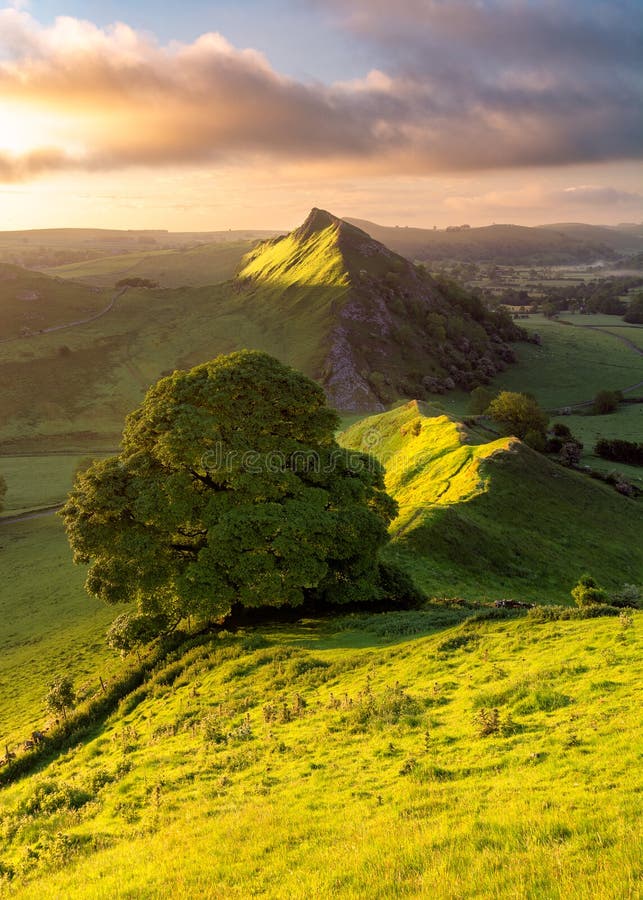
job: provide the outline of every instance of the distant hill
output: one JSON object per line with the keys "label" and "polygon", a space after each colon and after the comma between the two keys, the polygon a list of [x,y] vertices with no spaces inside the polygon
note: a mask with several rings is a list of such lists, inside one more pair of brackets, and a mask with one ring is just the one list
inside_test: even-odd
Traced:
{"label": "distant hill", "polygon": [[252,242],[274,236],[279,230],[246,229],[203,232],[172,232],[165,230],[127,230],[88,228],[44,229],[16,231],[0,231],[0,261],[31,268],[44,268],[83,262],[104,257],[130,253],[145,253],[163,250],[184,250],[196,247],[202,244]]}
{"label": "distant hill", "polygon": [[[350,218],[346,220],[364,230],[374,238],[409,259],[429,262],[433,261],[452,260],[471,262],[491,262],[510,265],[549,265],[583,263],[604,259],[613,259],[616,255],[615,248],[602,238],[590,237],[579,239],[554,228],[535,228],[504,224],[456,230],[434,230],[417,228],[387,227],[363,220]],[[617,233],[615,238],[617,242],[621,239]]]}
{"label": "distant hill", "polygon": [[591,225],[580,223],[557,223],[539,226],[540,229],[553,231],[584,243],[595,244],[604,244],[619,253],[635,253],[643,250],[643,226],[620,226],[612,227]]}
{"label": "distant hill", "polygon": [[393,543],[389,552],[408,568],[420,586],[431,595],[456,594],[474,598],[504,595],[535,600],[568,601],[570,586],[587,570],[608,587],[643,582],[643,507],[583,475],[558,466],[514,438],[496,438],[480,430],[470,428],[430,406],[414,401],[382,415],[364,419],[344,432],[340,439],[346,447],[369,450],[387,466],[387,489],[400,505],[400,516],[392,523]]}
{"label": "distant hill", "polygon": [[[289,235],[259,244],[245,257],[233,282],[163,290],[132,288],[117,297],[109,311],[92,322],[49,333],[16,339],[22,319],[6,321],[4,334],[13,340],[0,344],[0,441],[104,445],[117,441],[126,414],[140,402],[143,392],[165,372],[190,367],[222,353],[245,347],[267,351],[323,383],[331,403],[341,410],[380,410],[398,397],[425,396],[430,392],[472,387],[489,379],[513,360],[515,354],[507,342],[522,335],[507,316],[490,312],[481,304],[453,286],[441,285],[360,230],[323,211],[313,210],[304,224]],[[115,291],[93,294],[92,289],[23,271],[22,279],[34,278],[62,294],[50,307],[55,324],[83,319],[68,308],[71,296],[91,297],[103,308],[114,299]],[[211,258],[204,248],[205,269]]]}

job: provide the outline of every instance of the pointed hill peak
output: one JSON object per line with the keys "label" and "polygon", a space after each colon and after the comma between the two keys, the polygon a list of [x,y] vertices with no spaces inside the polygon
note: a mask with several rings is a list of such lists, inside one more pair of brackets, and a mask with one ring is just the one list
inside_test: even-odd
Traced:
{"label": "pointed hill peak", "polygon": [[331,226],[339,226],[341,221],[338,217],[325,210],[313,207],[305,220],[293,233],[298,239],[306,239],[322,231]]}
{"label": "pointed hill peak", "polygon": [[371,241],[370,236],[359,228],[323,209],[313,207],[303,224],[292,232],[293,237],[301,241],[307,240],[333,226],[338,234],[344,237],[351,235],[355,238]]}

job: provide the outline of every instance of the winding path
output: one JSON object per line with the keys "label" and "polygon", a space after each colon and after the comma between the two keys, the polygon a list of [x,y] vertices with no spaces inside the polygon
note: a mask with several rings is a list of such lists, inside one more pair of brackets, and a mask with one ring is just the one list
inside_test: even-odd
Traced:
{"label": "winding path", "polygon": [[59,504],[54,506],[43,508],[16,516],[0,518],[0,526],[14,524],[29,520],[53,515],[62,508],[63,504]]}
{"label": "winding path", "polygon": [[26,335],[10,338],[0,339],[0,344],[18,341],[23,341],[43,334],[47,334],[80,326],[96,321],[111,312],[114,307],[116,302],[127,290],[127,286],[118,290],[113,296],[108,306],[93,315],[86,318],[38,330]]}

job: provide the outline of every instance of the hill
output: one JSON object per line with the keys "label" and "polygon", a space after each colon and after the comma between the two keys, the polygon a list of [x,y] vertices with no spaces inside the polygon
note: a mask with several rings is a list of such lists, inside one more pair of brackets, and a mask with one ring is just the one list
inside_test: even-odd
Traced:
{"label": "hill", "polygon": [[112,295],[86,286],[49,277],[17,266],[0,263],[0,341],[4,342],[20,337],[25,337],[73,321],[89,318],[97,314],[109,304]]}
{"label": "hill", "polygon": [[565,235],[570,238],[583,242],[604,244],[619,253],[635,253],[643,250],[643,231],[640,229],[615,226],[613,227],[590,225],[582,223],[557,223],[540,226],[540,228],[554,231]]}
{"label": "hill", "polygon": [[[157,651],[124,676],[121,702],[89,717],[87,700],[79,709],[87,724],[74,726],[67,744],[50,731],[36,771],[2,789],[2,868],[5,894],[22,898],[193,897],[355,898],[544,896],[552,899],[635,896],[640,873],[639,801],[642,784],[637,755],[642,736],[637,686],[641,678],[640,612],[625,629],[618,619],[535,623],[528,618],[488,620],[490,612],[435,606],[417,612],[354,616],[328,623],[309,621],[292,627],[266,626],[248,633],[200,635],[163,657]],[[107,689],[115,698],[117,682],[108,682]]]}
{"label": "hill", "polygon": [[566,602],[571,585],[587,570],[613,590],[625,583],[643,583],[643,548],[639,537],[643,530],[643,507],[582,475],[557,465],[513,438],[490,439],[490,433],[469,427],[423,403],[412,402],[390,412],[362,420],[345,431],[339,440],[347,447],[368,450],[387,467],[387,489],[400,505],[400,516],[392,523],[393,542],[388,552],[411,572],[419,586],[431,596],[440,594],[495,598],[512,595],[524,599]]}
{"label": "hill", "polygon": [[185,286],[198,286],[215,284],[232,279],[238,270],[242,260],[256,242],[251,240],[205,243],[189,249],[169,249],[121,253],[87,261],[45,269],[46,274],[101,287],[113,287],[116,282],[124,278],[137,277],[155,281],[163,288],[173,288]]}
{"label": "hill", "polygon": [[105,257],[130,253],[144,253],[170,249],[186,250],[205,243],[252,242],[273,236],[278,231],[244,230],[231,230],[207,232],[170,232],[166,230],[126,230],[87,228],[51,228],[46,229],[15,231],[0,231],[0,261],[31,268],[43,268],[83,262]]}
{"label": "hill", "polygon": [[[341,220],[316,209],[300,229],[285,237],[260,244],[243,259],[237,279],[207,286],[170,289],[132,289],[95,295],[90,288],[68,283],[69,296],[93,297],[104,314],[83,322],[71,307],[64,282],[23,271],[18,280],[42,279],[41,295],[60,296],[48,309],[59,330],[10,339],[21,332],[20,302],[8,312],[4,343],[0,343],[0,379],[4,388],[0,402],[0,443],[6,451],[37,446],[75,448],[116,446],[125,415],[139,403],[144,391],[164,373],[193,365],[242,347],[265,350],[322,382],[331,401],[340,409],[380,409],[399,396],[425,395],[429,391],[473,386],[503,369],[515,357],[507,341],[523,335],[506,316],[493,313],[455,288],[441,286],[403,259]],[[203,251],[206,271],[211,261],[207,247]]]}
{"label": "hill", "polygon": [[432,230],[428,229],[388,227],[362,220],[351,218],[347,220],[408,259],[428,262],[448,260],[467,262],[488,262],[510,265],[556,265],[581,263],[613,259],[617,255],[612,245],[593,237],[579,238],[567,234],[552,227],[551,231],[546,229],[502,224],[456,230]]}
{"label": "hill", "polygon": [[307,364],[298,366],[322,382],[332,404],[341,410],[380,409],[399,396],[424,395],[431,390],[448,390],[458,385],[469,388],[488,379],[515,358],[506,341],[520,339],[522,334],[505,315],[490,312],[481,303],[450,286],[440,284],[358,228],[321,210],[314,209],[301,227],[289,235],[261,244],[249,255],[237,278],[244,294],[261,316],[263,310],[291,322],[304,314],[314,330]]}

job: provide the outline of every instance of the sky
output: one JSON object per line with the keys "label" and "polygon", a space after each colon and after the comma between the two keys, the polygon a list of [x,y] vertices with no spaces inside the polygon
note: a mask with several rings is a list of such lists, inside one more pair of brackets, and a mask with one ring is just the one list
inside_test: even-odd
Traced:
{"label": "sky", "polygon": [[16,0],[0,10],[0,229],[69,227],[164,228],[172,230],[212,230],[224,228],[293,228],[313,206],[387,225],[434,226],[512,222],[525,225],[577,221],[608,224],[643,222],[643,0],[284,0],[186,0],[169,8],[147,1]]}

